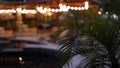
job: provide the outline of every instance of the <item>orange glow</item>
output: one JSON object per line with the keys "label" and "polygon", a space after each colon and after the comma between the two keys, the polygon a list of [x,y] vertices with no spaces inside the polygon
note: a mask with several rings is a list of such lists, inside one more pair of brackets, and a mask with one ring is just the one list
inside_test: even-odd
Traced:
{"label": "orange glow", "polygon": [[103,13],[100,11],[98,11],[98,15],[101,15]]}

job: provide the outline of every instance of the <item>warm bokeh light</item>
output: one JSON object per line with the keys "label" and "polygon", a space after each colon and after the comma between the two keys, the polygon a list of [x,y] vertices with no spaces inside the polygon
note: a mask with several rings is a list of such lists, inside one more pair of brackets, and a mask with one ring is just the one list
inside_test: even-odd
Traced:
{"label": "warm bokeh light", "polygon": [[98,15],[101,15],[103,13],[100,11],[98,11]]}
{"label": "warm bokeh light", "polygon": [[86,8],[82,7],[81,6],[81,10],[84,10]]}
{"label": "warm bokeh light", "polygon": [[89,2],[87,1],[85,1],[85,6],[80,7],[74,6],[69,6],[68,4],[68,6],[64,4],[60,3],[59,6],[59,8],[58,9],[52,8],[47,8],[45,7],[46,8],[39,6],[41,7],[37,7],[37,11],[43,14],[45,14],[47,12],[66,12],[70,10],[68,9],[75,10],[88,10],[89,6]]}
{"label": "warm bokeh light", "polygon": [[47,12],[46,15],[51,16],[52,16],[52,12]]}
{"label": "warm bokeh light", "polygon": [[43,14],[47,12],[47,8],[39,7],[37,7],[37,11]]}
{"label": "warm bokeh light", "polygon": [[16,10],[17,12],[21,12],[22,9],[21,8],[17,8]]}
{"label": "warm bokeh light", "polygon": [[104,12],[108,15],[110,13],[106,12]]}
{"label": "warm bokeh light", "polygon": [[89,7],[89,2],[87,1],[85,1],[85,7],[84,7],[86,11]]}
{"label": "warm bokeh light", "polygon": [[60,4],[59,5],[59,9],[62,11],[67,12],[69,9],[66,5]]}
{"label": "warm bokeh light", "polygon": [[59,12],[59,9],[55,9],[55,12]]}
{"label": "warm bokeh light", "polygon": [[55,9],[51,9],[51,12],[55,12]]}
{"label": "warm bokeh light", "polygon": [[36,10],[32,10],[26,9],[17,8],[16,11],[23,14],[28,14],[29,13],[34,14],[38,12]]}
{"label": "warm bokeh light", "polygon": [[78,10],[78,8],[76,7],[74,7],[74,10]]}
{"label": "warm bokeh light", "polygon": [[2,9],[1,8],[0,13],[16,13],[16,10],[12,9],[11,10],[9,9],[6,10]]}
{"label": "warm bokeh light", "polygon": [[[56,9],[54,8],[49,8],[43,7],[41,6],[36,8],[36,10],[32,10],[19,8],[15,9],[10,9],[4,10],[6,9],[0,9],[0,13],[14,13],[18,12],[24,14],[30,13],[34,14],[38,12],[37,11],[40,13],[45,14],[47,12],[66,12],[70,10],[68,9],[75,10],[87,10],[89,7],[89,2],[87,1],[86,0],[84,6],[80,7],[75,6],[71,6],[60,3],[59,6],[60,7]],[[108,12],[105,13],[108,14]],[[99,13],[100,15],[100,12]]]}
{"label": "warm bokeh light", "polygon": [[19,57],[19,61],[22,61],[22,57]]}
{"label": "warm bokeh light", "polygon": [[78,7],[78,10],[81,10],[81,7]]}
{"label": "warm bokeh light", "polygon": [[48,8],[48,12],[51,12],[53,10],[50,8]]}

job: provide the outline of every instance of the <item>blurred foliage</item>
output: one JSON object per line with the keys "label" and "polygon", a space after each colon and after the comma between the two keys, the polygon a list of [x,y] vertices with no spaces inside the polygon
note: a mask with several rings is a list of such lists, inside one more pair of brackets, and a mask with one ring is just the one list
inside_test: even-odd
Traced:
{"label": "blurred foliage", "polygon": [[[119,27],[118,23],[116,23],[112,18],[108,16],[107,18],[102,18],[101,16],[97,15],[97,10],[95,9],[88,9],[90,10],[78,11],[70,11],[65,15],[64,24],[63,28],[59,30],[59,34],[60,33],[66,30],[74,30],[74,32],[70,34],[72,35],[67,36],[67,35],[63,37],[60,41],[60,51],[62,56],[61,57],[61,66],[67,62],[68,62],[68,66],[70,65],[72,61],[70,59],[76,55],[80,54],[86,57],[83,61],[82,63],[84,64],[84,68],[101,68],[105,68],[107,66],[111,68],[116,68],[116,66],[119,67],[119,62],[120,58],[119,57],[115,58],[116,54],[119,56],[120,56],[119,51],[120,47],[119,46],[120,40],[117,38],[120,38],[119,35]],[[83,67],[78,66],[78,68],[83,68]]]}
{"label": "blurred foliage", "polygon": [[101,1],[102,4],[100,5],[104,6],[105,10],[110,11],[108,12],[114,13],[120,15],[120,7],[119,9],[120,4],[120,0],[99,0],[97,1]]}

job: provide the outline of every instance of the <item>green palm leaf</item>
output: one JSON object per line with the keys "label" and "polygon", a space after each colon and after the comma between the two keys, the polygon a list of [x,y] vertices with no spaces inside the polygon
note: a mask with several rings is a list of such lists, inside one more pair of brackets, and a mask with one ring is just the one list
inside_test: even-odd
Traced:
{"label": "green palm leaf", "polygon": [[[66,20],[69,20],[69,23],[65,23],[64,26],[66,29],[70,29],[74,30],[74,33],[69,36],[65,36],[60,42],[60,49],[62,60],[62,65],[69,61],[72,57],[79,54],[84,56],[86,57],[82,63],[80,65],[83,63],[84,63],[84,68],[98,68],[114,67],[115,64],[113,63],[117,63],[119,66],[120,60],[119,50],[120,52],[119,48],[118,50],[120,41],[119,38],[119,25],[113,20],[109,17],[105,19],[101,18],[102,17],[95,15],[97,14],[92,13],[94,11],[90,12],[92,10],[89,10],[88,13],[90,13],[94,14],[92,16],[89,14],[86,15],[87,11],[81,12],[75,11],[71,12],[75,15],[72,16],[73,20],[74,21],[70,21],[72,20],[70,16],[70,20],[68,19]],[[77,21],[81,19],[85,22],[81,24],[81,22],[79,25],[79,21]],[[117,58],[114,57],[117,55]],[[78,68],[80,67],[79,65]],[[67,18],[69,18],[68,16]]]}

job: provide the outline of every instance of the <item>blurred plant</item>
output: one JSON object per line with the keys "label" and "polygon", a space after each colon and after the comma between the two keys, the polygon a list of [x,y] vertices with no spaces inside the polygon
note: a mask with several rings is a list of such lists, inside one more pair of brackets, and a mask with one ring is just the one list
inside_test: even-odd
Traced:
{"label": "blurred plant", "polygon": [[[64,24],[63,28],[60,29],[58,35],[64,31],[65,30],[71,30],[75,31],[68,35],[67,37],[67,35],[63,37],[59,44],[60,49],[59,49],[61,53],[61,66],[62,66],[66,63],[67,63],[69,67],[69,65],[72,61],[70,62],[69,60],[73,57],[80,54],[81,56],[82,54],[85,58],[80,64],[77,68],[108,68],[106,67],[113,68],[119,68],[120,66],[120,55],[119,50],[120,52],[120,45],[119,47],[120,41],[120,37],[119,24],[115,22],[112,18],[108,16],[108,17],[104,19],[99,16],[96,13],[98,12],[94,9],[88,9],[90,10],[78,11],[69,11],[66,15]],[[85,64],[84,65],[84,66],[81,65]]]}
{"label": "blurred plant", "polygon": [[102,6],[103,6],[104,9],[109,12],[113,14],[115,14],[120,15],[119,10],[120,12],[120,7],[119,9],[120,4],[120,0],[93,0],[93,1],[97,2]]}

